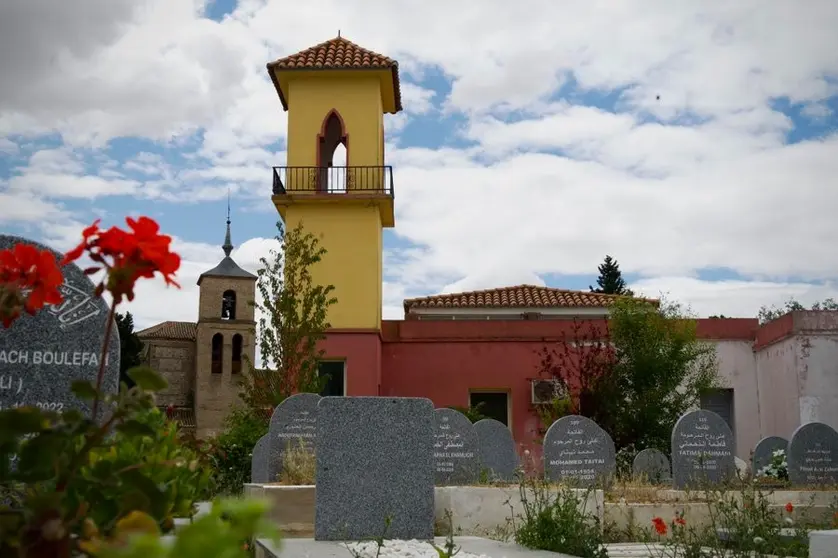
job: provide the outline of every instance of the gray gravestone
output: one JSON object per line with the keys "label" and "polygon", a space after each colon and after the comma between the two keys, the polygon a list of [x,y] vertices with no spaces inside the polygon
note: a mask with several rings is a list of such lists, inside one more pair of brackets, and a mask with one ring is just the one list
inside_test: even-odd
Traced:
{"label": "gray gravestone", "polygon": [[616,456],[614,444],[609,435],[591,419],[582,416],[570,415],[558,419],[548,429],[544,439],[544,470],[548,480],[568,482],[578,486],[591,486],[599,482],[610,482],[616,470]]}
{"label": "gray gravestone", "polygon": [[259,439],[252,450],[251,461],[251,483],[266,483],[271,482],[269,474],[270,446],[270,437],[267,433]]}
{"label": "gray gravestone", "polygon": [[705,410],[695,410],[685,414],[677,421],[672,433],[672,471],[675,489],[683,489],[689,486],[696,486],[720,484],[735,478],[736,470],[734,458],[734,444],[732,431],[724,420],[718,414]]}
{"label": "gray gravestone", "polygon": [[[385,536],[389,539],[432,539],[434,534],[434,465],[433,454],[434,408],[430,400],[421,398],[360,397],[324,397],[319,404],[317,429],[318,443],[316,477],[315,540],[357,540]],[[385,533],[386,522],[389,517],[391,522]]]}
{"label": "gray gravestone", "polygon": [[671,468],[669,460],[665,454],[659,450],[654,448],[648,448],[639,452],[635,457],[633,461],[632,472],[634,476],[640,476],[644,477],[654,484],[662,483],[671,481]]}
{"label": "gray gravestone", "polygon": [[772,460],[774,452],[780,450],[785,454],[788,448],[788,440],[778,436],[769,436],[760,440],[755,447],[752,458],[752,470],[754,475],[758,475],[762,469],[770,464]]}
{"label": "gray gravestone", "polygon": [[[33,316],[25,313],[7,329],[0,325],[0,410],[21,406],[35,406],[46,410],[58,412],[75,408],[86,414],[90,413],[90,403],[76,398],[71,391],[72,381],[87,380],[96,385],[109,311],[109,307],[103,298],[94,296],[94,285],[76,264],[71,264],[61,268],[65,280],[59,288],[64,301],[57,305],[44,307]],[[113,323],[102,385],[105,393],[116,393],[119,388],[120,344],[117,326]],[[13,248],[18,243],[31,244],[40,250],[49,249],[43,245],[20,237],[0,235],[0,250]],[[63,258],[62,254],[50,249],[59,261]]]}
{"label": "gray gravestone", "polygon": [[268,435],[269,439],[269,454],[267,470],[267,482],[277,482],[282,468],[283,456],[288,448],[297,448],[304,444],[311,451],[316,451],[317,423],[318,412],[317,407],[321,399],[320,395],[309,393],[299,393],[289,397],[276,407],[270,419]]}
{"label": "gray gravestone", "polygon": [[838,432],[826,424],[815,422],[801,425],[793,434],[789,443],[787,456],[789,479],[794,486],[838,485]]}
{"label": "gray gravestone", "polygon": [[477,481],[479,471],[478,448],[478,440],[471,421],[463,414],[453,409],[439,408],[434,411],[435,426],[434,441],[435,481],[436,485],[465,485],[472,484]]}
{"label": "gray gravestone", "polygon": [[508,427],[494,419],[483,419],[474,423],[473,427],[478,439],[478,453],[481,475],[484,470],[489,474],[490,478],[505,481],[512,481],[515,475],[515,471],[518,466],[518,457],[512,435]]}

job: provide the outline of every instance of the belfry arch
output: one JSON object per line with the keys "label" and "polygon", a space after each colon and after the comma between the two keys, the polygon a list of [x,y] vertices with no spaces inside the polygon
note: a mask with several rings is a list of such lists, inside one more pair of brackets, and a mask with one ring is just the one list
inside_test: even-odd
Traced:
{"label": "belfry arch", "polygon": [[[349,164],[349,148],[348,135],[344,121],[337,109],[333,109],[328,112],[323,121],[318,139],[317,152],[317,165],[319,169],[318,190],[324,192],[328,191],[341,192],[346,191],[347,177],[346,169]],[[335,168],[335,154],[340,145],[345,149],[345,161],[339,161],[339,166]]]}

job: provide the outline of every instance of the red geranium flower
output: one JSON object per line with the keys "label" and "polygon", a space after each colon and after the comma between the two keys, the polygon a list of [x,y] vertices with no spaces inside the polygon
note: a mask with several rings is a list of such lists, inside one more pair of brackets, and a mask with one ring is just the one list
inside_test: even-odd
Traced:
{"label": "red geranium flower", "polygon": [[785,509],[788,513],[792,513],[794,509],[794,507],[791,502],[789,502],[785,505]]}
{"label": "red geranium flower", "polygon": [[681,516],[677,516],[674,521],[677,525],[684,526],[686,525],[686,520]]}
{"label": "red geranium flower", "polygon": [[63,299],[58,289],[63,282],[63,276],[58,266],[54,254],[49,250],[40,250],[32,245],[20,243],[9,249],[0,251],[0,318],[7,329],[20,316],[22,308],[32,316],[46,304],[60,304]]}
{"label": "red geranium flower", "polygon": [[667,526],[663,519],[659,517],[656,517],[651,520],[658,535],[666,535],[667,531]]}
{"label": "red geranium flower", "polygon": [[83,241],[75,248],[66,254],[62,264],[73,262],[87,252],[91,260],[102,266],[85,269],[85,274],[93,274],[103,268],[108,270],[107,286],[102,282],[95,291],[99,294],[106,288],[113,295],[115,304],[120,302],[125,295],[130,302],[134,297],[133,289],[136,280],[142,277],[151,279],[157,271],[162,275],[167,284],[180,288],[172,277],[180,267],[180,256],[170,251],[171,237],[159,234],[159,226],[153,219],[143,216],[136,220],[130,217],[125,220],[130,228],[130,232],[113,227],[105,231],[99,229],[99,219],[83,231]]}

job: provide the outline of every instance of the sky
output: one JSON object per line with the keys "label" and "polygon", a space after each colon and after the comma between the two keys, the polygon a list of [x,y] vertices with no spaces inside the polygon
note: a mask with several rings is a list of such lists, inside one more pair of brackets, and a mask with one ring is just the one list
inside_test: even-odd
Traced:
{"label": "sky", "polygon": [[683,2],[668,0],[485,0],[456,3],[440,0],[311,0],[293,3],[275,0],[27,0],[0,5],[0,233],[23,235],[63,251],[78,243],[81,229],[94,220],[124,226],[125,216],[148,215],[158,220],[183,258],[180,291],[146,280],[129,306],[139,329],[166,320],[197,320],[197,276],[220,261],[229,190],[232,202],[233,259],[252,272],[273,247],[278,216],[271,200],[271,166],[284,164],[287,120],[264,64],[340,35],[400,62],[404,112],[385,116],[388,165],[394,166],[396,227],[385,232],[384,318],[401,319],[405,297],[525,284],[588,290],[606,253],[616,258],[632,290],[678,301],[700,316],[754,317],[762,305],[779,305],[792,297],[807,305],[838,294],[838,186],[838,1],[759,0]]}

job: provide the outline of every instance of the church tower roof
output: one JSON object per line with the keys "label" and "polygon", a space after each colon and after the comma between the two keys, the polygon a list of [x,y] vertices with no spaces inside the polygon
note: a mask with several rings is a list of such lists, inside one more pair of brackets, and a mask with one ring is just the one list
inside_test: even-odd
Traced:
{"label": "church tower roof", "polygon": [[222,247],[225,257],[221,260],[217,266],[201,274],[197,282],[199,286],[204,278],[209,277],[232,278],[251,279],[255,280],[258,277],[242,268],[229,256],[234,248],[231,241],[230,203],[228,198],[228,202],[226,228],[224,243]]}

